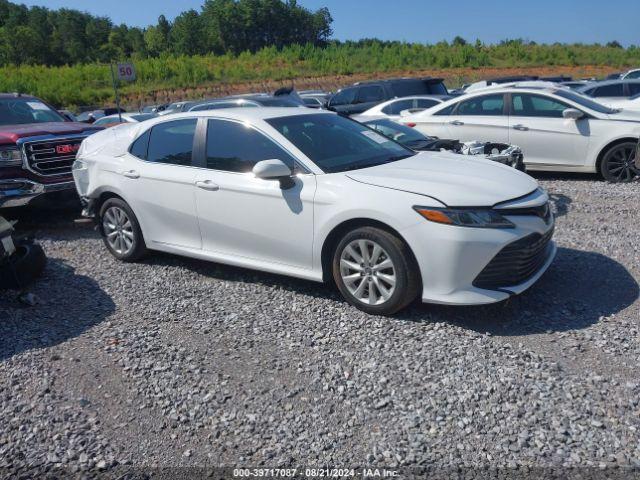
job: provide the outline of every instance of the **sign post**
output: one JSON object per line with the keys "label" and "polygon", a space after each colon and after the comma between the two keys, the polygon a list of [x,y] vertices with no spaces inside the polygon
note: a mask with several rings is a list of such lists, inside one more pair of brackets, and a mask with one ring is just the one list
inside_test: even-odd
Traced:
{"label": "sign post", "polygon": [[120,106],[120,100],[118,90],[118,80],[127,81],[135,81],[136,77],[135,69],[132,63],[118,63],[117,66],[117,75],[114,69],[114,65],[110,64],[111,75],[112,79],[115,96],[116,104],[118,111],[119,118],[119,122],[122,123],[121,111]]}

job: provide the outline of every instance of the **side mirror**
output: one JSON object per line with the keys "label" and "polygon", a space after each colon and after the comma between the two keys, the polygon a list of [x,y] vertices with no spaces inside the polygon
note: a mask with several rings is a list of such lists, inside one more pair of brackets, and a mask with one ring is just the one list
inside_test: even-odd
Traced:
{"label": "side mirror", "polygon": [[581,111],[577,109],[573,108],[567,108],[562,112],[563,118],[568,119],[577,120],[583,117],[584,117],[584,113]]}
{"label": "side mirror", "polygon": [[252,171],[256,177],[265,180],[279,180],[281,188],[286,189],[292,187],[295,183],[292,177],[293,173],[290,167],[288,166],[282,161],[278,159],[273,159],[269,160],[264,160],[256,163],[253,168]]}

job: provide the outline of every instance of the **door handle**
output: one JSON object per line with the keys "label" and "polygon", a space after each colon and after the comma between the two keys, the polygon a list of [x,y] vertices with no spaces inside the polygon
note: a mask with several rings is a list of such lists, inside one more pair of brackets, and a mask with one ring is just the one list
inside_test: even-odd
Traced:
{"label": "door handle", "polygon": [[517,124],[513,126],[513,129],[521,131],[525,131],[529,130],[529,128],[521,124]]}
{"label": "door handle", "polygon": [[464,122],[457,120],[453,120],[455,121],[450,121],[449,124],[452,125],[456,126],[460,126],[464,125]]}
{"label": "door handle", "polygon": [[220,187],[216,184],[210,180],[207,180],[203,181],[196,181],[195,183],[197,187],[202,189],[205,190],[211,191],[215,191],[219,190]]}
{"label": "door handle", "polygon": [[140,174],[134,170],[128,170],[130,171],[125,171],[121,172],[122,175],[128,178],[134,179],[138,179],[140,176]]}

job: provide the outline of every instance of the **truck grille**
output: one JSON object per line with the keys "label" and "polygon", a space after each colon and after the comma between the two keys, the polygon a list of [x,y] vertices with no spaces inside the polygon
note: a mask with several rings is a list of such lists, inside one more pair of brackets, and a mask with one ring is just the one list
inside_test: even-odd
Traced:
{"label": "truck grille", "polygon": [[23,144],[27,162],[30,169],[37,174],[45,176],[69,175],[78,150],[83,138],[77,138],[70,139],[56,139],[40,141],[26,142]]}
{"label": "truck grille", "polygon": [[535,233],[514,242],[506,246],[497,254],[474,280],[473,285],[478,288],[492,289],[517,285],[523,283],[536,274],[545,263],[548,258],[551,247],[550,242],[553,235],[553,228],[543,235]]}

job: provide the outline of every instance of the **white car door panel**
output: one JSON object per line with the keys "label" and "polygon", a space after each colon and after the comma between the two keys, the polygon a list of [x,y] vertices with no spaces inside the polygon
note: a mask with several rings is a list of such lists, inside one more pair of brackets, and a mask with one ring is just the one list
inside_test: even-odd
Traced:
{"label": "white car door panel", "polygon": [[473,140],[508,143],[509,133],[509,125],[507,116],[450,116],[447,121],[447,132],[448,138],[456,139],[462,141],[473,141]]}
{"label": "white car door panel", "polygon": [[128,192],[128,201],[139,220],[146,240],[152,242],[197,249],[201,248],[201,238],[195,204],[194,191],[195,169],[190,166],[196,120],[179,120],[160,123],[144,134],[135,142],[127,156],[126,166],[119,173],[122,177],[124,190]]}
{"label": "white car door panel", "polygon": [[279,181],[258,179],[250,173],[232,173],[213,171],[199,171],[197,176],[196,201],[204,250],[304,268],[312,268],[313,222],[313,201],[316,184],[314,175],[301,175],[295,178],[295,186],[288,189],[281,189]]}

